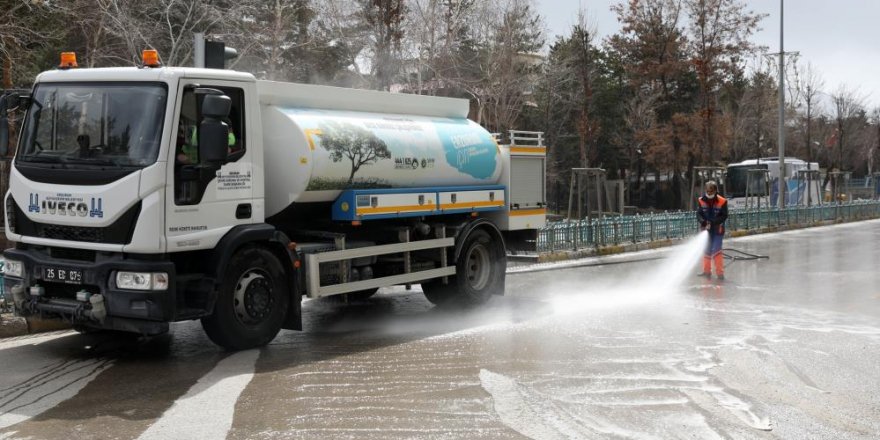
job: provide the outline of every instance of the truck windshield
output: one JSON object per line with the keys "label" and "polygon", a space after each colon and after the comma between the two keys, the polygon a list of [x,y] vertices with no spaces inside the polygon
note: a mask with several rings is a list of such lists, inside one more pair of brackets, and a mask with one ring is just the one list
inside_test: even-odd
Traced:
{"label": "truck windshield", "polygon": [[141,167],[154,163],[157,157],[161,136],[168,89],[160,83],[42,83],[35,88],[31,105],[26,118],[22,140],[17,158],[19,162],[61,164],[66,168],[81,167]]}
{"label": "truck windshield", "polygon": [[[749,170],[763,170],[767,169],[767,165],[745,165],[741,166],[729,166],[727,169],[727,183],[725,187],[726,196],[730,197],[765,196],[767,195],[767,189],[766,174],[762,171],[752,171],[750,174]],[[746,189],[747,185],[750,187],[747,195]]]}

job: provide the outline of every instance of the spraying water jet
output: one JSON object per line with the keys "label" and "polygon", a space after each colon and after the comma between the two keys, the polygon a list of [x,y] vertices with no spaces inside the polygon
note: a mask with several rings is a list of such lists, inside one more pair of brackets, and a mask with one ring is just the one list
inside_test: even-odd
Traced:
{"label": "spraying water jet", "polygon": [[640,275],[636,278],[616,280],[613,285],[603,286],[592,285],[589,289],[592,294],[584,294],[584,288],[580,286],[563,290],[551,300],[555,314],[570,314],[582,311],[608,309],[647,304],[666,298],[675,293],[692,272],[694,267],[701,259],[708,243],[709,233],[703,230],[683,244],[670,249],[659,265],[648,271],[647,276]]}

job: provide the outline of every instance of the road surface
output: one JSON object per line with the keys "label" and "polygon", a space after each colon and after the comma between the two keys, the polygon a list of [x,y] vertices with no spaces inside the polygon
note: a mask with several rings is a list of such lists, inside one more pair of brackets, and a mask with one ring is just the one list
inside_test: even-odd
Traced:
{"label": "road surface", "polygon": [[83,336],[69,332],[0,340],[0,439],[37,438],[117,439],[432,438],[442,439],[717,438],[876,438],[880,429],[880,274],[880,221],[868,222],[728,240],[726,246],[771,258],[730,263],[725,283],[695,278],[694,246],[615,257],[607,264],[513,273],[508,277],[507,295],[474,312],[449,311],[433,308],[416,289],[387,291],[359,304],[339,305],[322,300],[304,303],[304,332],[283,331],[267,348],[229,354],[210,344],[196,322],[175,324],[170,335],[146,340],[103,334]]}

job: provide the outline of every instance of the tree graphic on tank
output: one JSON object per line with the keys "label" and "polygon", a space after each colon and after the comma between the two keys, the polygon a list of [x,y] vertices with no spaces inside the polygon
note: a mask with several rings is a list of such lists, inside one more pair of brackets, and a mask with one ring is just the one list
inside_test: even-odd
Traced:
{"label": "tree graphic on tank", "polygon": [[391,154],[385,142],[368,130],[346,122],[326,121],[321,125],[322,139],[321,145],[330,152],[330,157],[333,162],[339,162],[347,159],[351,164],[351,171],[346,186],[351,185],[357,172],[362,166],[374,163],[381,159],[391,159]]}

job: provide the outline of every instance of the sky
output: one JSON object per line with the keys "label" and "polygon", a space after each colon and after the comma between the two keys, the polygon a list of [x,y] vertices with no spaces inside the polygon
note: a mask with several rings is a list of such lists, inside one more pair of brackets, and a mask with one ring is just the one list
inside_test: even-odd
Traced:
{"label": "sky", "polygon": [[[865,97],[865,103],[869,108],[880,107],[880,32],[876,23],[880,16],[880,0],[788,0],[785,4],[785,52],[797,51],[801,62],[810,62],[821,74],[825,81],[825,93],[832,93],[842,84],[855,89]],[[539,7],[538,11],[544,18],[550,42],[558,35],[566,33],[577,20],[577,11],[581,8],[586,10],[589,22],[596,26],[599,35],[606,36],[617,32],[620,27],[615,16],[610,10],[610,6],[619,2],[606,0],[537,0]],[[756,12],[769,14],[761,23],[762,30],[752,38],[756,43],[768,47],[770,52],[779,52],[779,0],[745,0],[749,7]]]}

